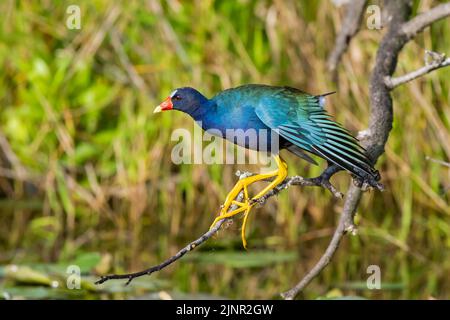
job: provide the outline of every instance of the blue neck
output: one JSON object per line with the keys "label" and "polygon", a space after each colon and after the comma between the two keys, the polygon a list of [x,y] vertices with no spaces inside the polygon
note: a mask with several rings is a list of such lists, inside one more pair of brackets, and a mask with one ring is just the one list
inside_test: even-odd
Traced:
{"label": "blue neck", "polygon": [[198,104],[194,107],[187,111],[185,112],[187,113],[196,121],[202,121],[207,114],[212,111],[212,110],[214,103],[213,101],[206,98],[206,97],[202,96],[202,99],[200,99]]}

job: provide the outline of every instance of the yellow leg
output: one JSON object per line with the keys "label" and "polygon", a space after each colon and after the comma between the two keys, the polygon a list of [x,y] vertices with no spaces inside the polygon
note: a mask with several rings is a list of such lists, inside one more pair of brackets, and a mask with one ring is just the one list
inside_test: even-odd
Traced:
{"label": "yellow leg", "polygon": [[275,158],[278,167],[279,168],[272,173],[271,172],[271,176],[275,176],[276,178],[267,186],[255,196],[254,196],[252,200],[256,200],[260,198],[266,194],[269,191],[273,189],[286,179],[287,175],[287,164],[277,155]]}
{"label": "yellow leg", "polygon": [[246,228],[249,214],[251,209],[253,205],[250,205],[246,210],[244,214],[243,225],[242,223],[241,233],[241,237],[244,249],[247,249],[246,232]]}
{"label": "yellow leg", "polygon": [[[245,233],[249,214],[251,209],[256,203],[255,201],[280,184],[287,177],[287,164],[277,155],[275,159],[278,168],[275,171],[263,174],[251,176],[238,181],[236,184],[227,196],[223,206],[222,207],[220,215],[215,219],[211,226],[211,228],[220,220],[231,217],[244,211],[244,219],[241,234],[244,248],[246,248],[246,244]],[[275,177],[273,181],[255,196],[250,199],[248,193],[248,186],[258,181],[269,179]],[[244,191],[244,198],[243,202],[234,201],[241,191]],[[228,212],[229,208],[233,204],[237,205],[239,208]]]}

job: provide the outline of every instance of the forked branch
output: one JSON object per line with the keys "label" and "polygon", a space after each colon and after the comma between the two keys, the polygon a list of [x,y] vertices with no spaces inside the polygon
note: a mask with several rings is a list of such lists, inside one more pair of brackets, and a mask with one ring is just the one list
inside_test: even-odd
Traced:
{"label": "forked branch", "polygon": [[425,55],[426,53],[425,62],[425,66],[402,76],[396,77],[390,78],[392,77],[385,77],[385,83],[388,88],[392,90],[398,86],[406,83],[422,76],[434,70],[441,68],[446,67],[450,65],[450,58],[446,58],[446,54],[441,54],[431,51],[426,50]]}
{"label": "forked branch", "polygon": [[[369,128],[363,131],[366,133],[363,143],[374,163],[384,152],[384,147],[387,141],[393,123],[393,107],[390,92],[394,87],[427,73],[422,71],[397,81],[390,78],[394,72],[397,64],[398,55],[406,43],[425,28],[433,23],[450,15],[450,3],[440,5],[408,21],[411,11],[411,2],[407,0],[386,0],[385,5],[389,23],[388,31],[383,38],[380,44],[370,82],[370,95],[371,103]],[[352,185],[347,194],[343,210],[336,230],[324,254],[309,272],[305,275],[301,281],[288,291],[282,294],[283,298],[289,300],[294,299],[330,262],[338,248],[342,238],[348,231],[355,231],[353,218],[362,195],[362,190],[356,186]],[[446,60],[442,60],[433,70],[441,67]],[[394,84],[385,81],[386,79],[394,80]]]}
{"label": "forked branch", "polygon": [[[95,284],[101,284],[109,280],[118,279],[127,279],[126,286],[134,279],[142,276],[149,275],[155,272],[160,271],[181,258],[186,254],[205,242],[218,232],[223,225],[232,220],[232,218],[225,218],[227,219],[220,220],[208,231],[198,238],[190,243],[171,257],[159,264],[138,272],[123,274],[114,274],[101,277]],[[258,200],[259,204],[263,205],[269,198],[277,194],[281,191],[288,188],[293,185],[300,186],[316,186],[326,188],[337,198],[342,198],[343,196],[329,181],[329,179],[333,174],[337,172],[333,167],[329,167],[321,176],[314,178],[304,178],[300,176],[287,177],[278,187],[274,189]],[[240,179],[253,175],[252,173],[246,172],[242,173],[238,172]],[[241,191],[238,195],[235,200],[240,203],[243,199],[243,195]],[[237,205],[232,205],[229,210],[233,211],[237,209]]]}

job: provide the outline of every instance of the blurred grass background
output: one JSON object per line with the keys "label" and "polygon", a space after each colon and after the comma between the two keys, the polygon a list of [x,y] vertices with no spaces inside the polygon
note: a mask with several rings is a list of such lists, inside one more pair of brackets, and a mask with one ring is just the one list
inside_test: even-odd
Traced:
{"label": "blurred grass background", "polygon": [[[315,263],[326,248],[343,204],[324,190],[291,188],[253,213],[248,236],[250,251],[240,248],[239,221],[174,266],[124,289],[118,281],[99,290],[90,284],[98,274],[136,270],[162,261],[208,228],[236,177],[236,169],[255,169],[251,166],[217,165],[174,165],[169,158],[175,142],[169,140],[173,129],[184,127],[193,130],[191,120],[181,113],[171,112],[153,116],[152,109],[176,87],[190,85],[210,96],[223,89],[246,83],[262,83],[293,86],[317,94],[338,89],[338,93],[327,100],[327,108],[342,123],[354,132],[366,128],[369,110],[368,83],[376,51],[384,30],[369,30],[364,24],[340,64],[338,86],[332,82],[325,64],[342,21],[343,11],[328,1],[251,1],[196,1],[159,0],[116,2],[103,0],[85,1],[2,1],[0,5],[0,232],[0,291],[5,298],[117,298],[164,294],[210,295],[231,298],[276,298],[280,292],[291,287]],[[331,265],[302,293],[304,298],[345,295],[387,299],[450,298],[450,169],[427,158],[450,160],[450,139],[449,70],[442,69],[394,90],[395,123],[384,155],[377,164],[387,191],[366,193],[358,211],[359,235],[345,238]],[[400,55],[396,76],[421,67],[425,48],[450,54],[449,19],[435,24],[406,46]],[[84,274],[83,290],[64,291],[66,266],[79,264]],[[319,174],[325,165],[316,168],[295,157],[285,154],[292,174],[311,176]],[[382,290],[366,290],[367,266],[376,265],[381,267]],[[68,30],[66,8],[73,3],[81,7],[81,30]],[[334,177],[335,184],[345,193],[350,177],[342,172]],[[437,4],[436,0],[415,1],[414,11],[424,11]]]}

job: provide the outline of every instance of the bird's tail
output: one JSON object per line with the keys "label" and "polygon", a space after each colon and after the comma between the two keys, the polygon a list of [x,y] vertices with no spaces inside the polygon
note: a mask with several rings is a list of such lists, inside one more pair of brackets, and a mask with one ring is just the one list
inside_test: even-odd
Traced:
{"label": "bird's tail", "polygon": [[334,140],[329,138],[325,145],[316,145],[312,147],[317,153],[332,163],[347,171],[351,172],[359,181],[366,183],[375,188],[380,188],[381,184],[378,182],[381,178],[378,170],[375,169],[366,155],[364,150],[358,143],[358,148],[355,148],[356,141],[353,142],[353,148],[349,148],[349,145],[341,144],[340,145],[334,144]]}

